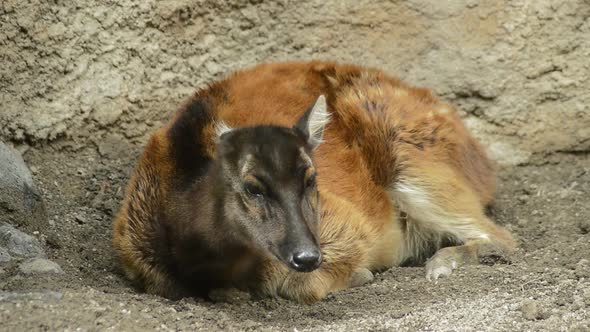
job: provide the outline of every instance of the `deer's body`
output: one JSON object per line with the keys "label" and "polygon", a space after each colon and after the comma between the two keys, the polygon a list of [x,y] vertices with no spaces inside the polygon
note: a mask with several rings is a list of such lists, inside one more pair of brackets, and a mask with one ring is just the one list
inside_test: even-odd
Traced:
{"label": "deer's body", "polygon": [[[426,265],[428,278],[446,275],[455,267],[476,257],[479,247],[489,244],[508,251],[514,246],[511,235],[484,215],[484,207],[491,202],[494,190],[494,171],[483,150],[468,132],[451,106],[441,101],[426,90],[411,87],[377,70],[325,62],[267,64],[236,73],[198,92],[180,112],[151,138],[130,182],[126,197],[114,226],[114,243],[120,254],[126,273],[149,291],[171,297],[205,293],[213,288],[238,287],[309,302],[321,299],[330,292],[359,284],[370,278],[370,273],[409,261],[424,261],[433,255]],[[321,220],[317,231],[323,259],[320,267],[308,273],[294,272],[259,246],[251,245],[221,212],[214,173],[219,171],[217,134],[220,122],[234,128],[270,125],[291,128],[320,95],[326,96],[329,119],[323,130],[323,142],[308,152],[317,175],[318,202],[309,205],[317,208]]]}

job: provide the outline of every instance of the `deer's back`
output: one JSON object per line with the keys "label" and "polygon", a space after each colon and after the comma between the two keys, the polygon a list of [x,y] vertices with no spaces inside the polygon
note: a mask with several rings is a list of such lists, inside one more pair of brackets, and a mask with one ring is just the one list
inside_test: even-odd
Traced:
{"label": "deer's back", "polygon": [[[407,159],[421,160],[425,163],[441,162],[453,165],[475,189],[484,205],[491,201],[494,189],[493,170],[482,149],[466,130],[452,107],[441,101],[426,89],[412,87],[377,70],[358,66],[316,61],[266,64],[233,74],[200,93],[208,99],[214,118],[224,121],[232,127],[249,126],[264,124],[292,126],[321,93],[326,95],[331,119],[324,136],[325,143],[321,144],[315,154],[320,190],[327,190],[349,201],[367,216],[376,219],[386,216],[390,211],[391,201],[387,192],[393,186]],[[214,151],[213,128],[212,124],[202,137],[211,148],[210,153]]]}

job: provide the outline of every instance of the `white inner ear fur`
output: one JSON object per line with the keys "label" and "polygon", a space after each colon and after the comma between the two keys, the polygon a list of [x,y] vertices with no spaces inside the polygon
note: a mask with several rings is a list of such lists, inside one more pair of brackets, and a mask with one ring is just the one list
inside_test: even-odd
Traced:
{"label": "white inner ear fur", "polygon": [[230,127],[223,121],[220,120],[216,122],[214,126],[215,128],[216,138],[218,139],[225,133],[229,132],[234,129]]}
{"label": "white inner ear fur", "polygon": [[325,126],[329,123],[331,116],[327,109],[327,105],[326,100],[324,95],[320,95],[312,108],[312,110],[308,120],[308,128],[311,142],[314,146],[319,144],[323,142],[323,134]]}

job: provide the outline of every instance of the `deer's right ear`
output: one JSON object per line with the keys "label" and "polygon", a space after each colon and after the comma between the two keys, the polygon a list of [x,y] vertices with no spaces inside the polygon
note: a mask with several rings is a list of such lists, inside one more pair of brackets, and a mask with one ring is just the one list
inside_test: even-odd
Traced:
{"label": "deer's right ear", "polygon": [[219,142],[224,134],[226,134],[232,131],[234,129],[230,127],[224,122],[222,121],[217,121],[214,126],[215,130],[215,138],[217,142]]}
{"label": "deer's right ear", "polygon": [[322,142],[325,126],[330,122],[330,114],[327,110],[327,104],[324,95],[320,95],[314,104],[298,121],[294,128],[299,133],[303,136],[314,149]]}

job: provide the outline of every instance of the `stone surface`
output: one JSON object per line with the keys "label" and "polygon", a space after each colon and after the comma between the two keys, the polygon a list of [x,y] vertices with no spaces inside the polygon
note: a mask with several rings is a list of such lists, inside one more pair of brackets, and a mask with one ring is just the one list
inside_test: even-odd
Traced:
{"label": "stone surface", "polygon": [[523,317],[529,320],[534,320],[539,318],[539,310],[538,305],[535,301],[527,300],[525,301],[524,301],[522,305],[521,310],[523,314]]}
{"label": "stone surface", "polygon": [[[196,3],[191,0],[153,1],[121,0],[116,7],[107,2],[87,0],[52,3],[39,0],[4,0],[0,6],[1,49],[0,78],[0,139],[26,143],[64,138],[77,142],[117,134],[128,140],[142,140],[199,87],[231,71],[261,62],[303,59],[330,59],[379,67],[414,84],[430,87],[461,109],[471,129],[487,144],[496,143],[494,156],[504,164],[525,163],[528,155],[559,151],[586,151],[590,149],[590,72],[587,59],[590,53],[590,25],[587,20],[590,10],[587,0],[557,1],[498,0],[490,1],[456,0],[440,2],[418,0],[404,1],[309,0],[305,1],[204,1]],[[110,146],[103,144],[99,148],[108,155]]]}
{"label": "stone surface", "polygon": [[45,255],[42,245],[37,239],[19,230],[8,224],[0,224],[0,246],[6,248],[8,253],[16,256],[25,257],[44,257]]}
{"label": "stone surface", "polygon": [[42,228],[46,223],[46,214],[44,205],[41,194],[34,184],[30,172],[18,151],[0,141],[0,222],[7,221],[19,225],[27,226],[38,229]]}
{"label": "stone surface", "polygon": [[10,254],[7,249],[1,246],[0,247],[0,264],[3,263],[9,262],[12,258]]}
{"label": "stone surface", "polygon": [[49,273],[62,274],[64,273],[60,266],[56,263],[47,259],[41,258],[32,258],[27,260],[20,265],[19,268],[20,271],[25,274],[36,274]]}
{"label": "stone surface", "polygon": [[20,292],[12,292],[0,291],[0,302],[3,301],[40,301],[55,300],[59,300],[63,297],[63,293],[52,291],[40,291],[28,292],[24,291]]}

